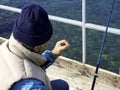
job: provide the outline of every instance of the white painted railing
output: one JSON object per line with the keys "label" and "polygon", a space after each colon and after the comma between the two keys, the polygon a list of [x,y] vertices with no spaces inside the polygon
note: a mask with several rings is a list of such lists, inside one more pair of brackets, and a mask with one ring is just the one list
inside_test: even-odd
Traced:
{"label": "white painted railing", "polygon": [[86,63],[86,26],[85,28],[86,20],[86,0],[82,0],[82,62],[85,63]]}
{"label": "white painted railing", "polygon": [[[69,19],[55,16],[51,15],[49,15],[49,19],[52,20],[65,23],[77,26],[82,27],[82,50],[83,48],[82,52],[83,56],[82,54],[82,60],[84,64],[86,61],[86,28],[92,29],[100,31],[103,31],[104,32],[106,28],[105,26],[93,24],[91,23],[86,23],[86,0],[82,0],[82,22],[80,21]],[[0,5],[0,9],[2,9],[14,12],[20,13],[21,11],[21,9],[13,7],[2,5]],[[108,30],[108,32],[113,34],[120,35],[120,29],[109,27]]]}

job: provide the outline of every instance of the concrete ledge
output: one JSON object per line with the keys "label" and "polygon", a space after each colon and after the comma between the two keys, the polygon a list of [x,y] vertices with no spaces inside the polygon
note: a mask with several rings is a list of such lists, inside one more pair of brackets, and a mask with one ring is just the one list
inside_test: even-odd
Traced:
{"label": "concrete ledge", "polygon": [[[74,60],[60,56],[56,61],[55,64],[56,65],[62,68],[64,68],[71,71],[76,72],[77,72],[82,75],[88,77],[92,79],[93,78],[96,67],[86,64],[84,64]],[[109,71],[107,71],[103,69],[99,69],[98,73],[98,77],[97,80],[103,82],[103,83],[107,83],[111,85],[120,89],[120,75],[117,74]]]}

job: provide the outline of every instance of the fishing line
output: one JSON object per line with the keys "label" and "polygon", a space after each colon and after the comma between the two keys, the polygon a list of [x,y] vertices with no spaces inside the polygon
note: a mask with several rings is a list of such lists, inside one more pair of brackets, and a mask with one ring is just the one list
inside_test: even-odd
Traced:
{"label": "fishing line", "polygon": [[112,14],[115,1],[116,0],[113,0],[110,11],[108,18],[107,25],[106,23],[106,28],[102,42],[101,47],[98,58],[98,60],[95,72],[92,85],[91,90],[94,90],[94,88],[97,76],[98,76],[98,71],[100,64],[103,51],[104,45],[106,40],[108,28],[110,23],[111,17]]}

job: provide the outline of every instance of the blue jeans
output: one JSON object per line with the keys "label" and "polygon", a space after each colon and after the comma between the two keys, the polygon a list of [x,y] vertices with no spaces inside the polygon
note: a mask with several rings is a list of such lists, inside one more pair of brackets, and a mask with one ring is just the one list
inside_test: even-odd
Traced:
{"label": "blue jeans", "polygon": [[[43,86],[45,85],[40,81],[36,79],[28,78],[30,79],[24,79],[17,82],[13,84],[9,90],[48,90],[47,87]],[[59,79],[51,81],[52,90],[69,90],[69,86],[67,82],[63,80]]]}
{"label": "blue jeans", "polygon": [[69,90],[69,86],[67,82],[61,79],[59,79],[51,81],[51,85],[53,90]]}

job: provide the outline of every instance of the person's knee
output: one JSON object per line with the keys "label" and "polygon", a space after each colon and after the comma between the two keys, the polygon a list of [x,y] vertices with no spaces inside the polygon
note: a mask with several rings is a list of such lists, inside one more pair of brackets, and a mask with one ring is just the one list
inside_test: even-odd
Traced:
{"label": "person's knee", "polygon": [[51,81],[52,89],[55,90],[69,90],[69,86],[67,82],[61,79],[59,79]]}

